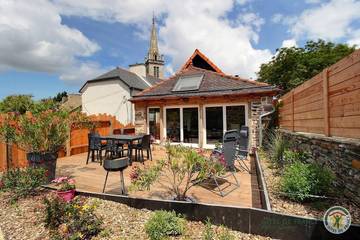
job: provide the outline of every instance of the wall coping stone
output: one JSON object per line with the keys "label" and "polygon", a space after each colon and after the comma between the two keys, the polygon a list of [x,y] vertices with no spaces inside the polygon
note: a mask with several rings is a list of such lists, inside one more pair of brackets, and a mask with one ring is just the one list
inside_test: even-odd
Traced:
{"label": "wall coping stone", "polygon": [[335,142],[339,143],[340,144],[347,144],[354,145],[358,147],[360,147],[360,139],[349,138],[332,136],[330,137],[324,136],[323,134],[319,134],[302,132],[294,132],[287,130],[283,129],[279,129],[280,131],[291,135],[310,138],[312,139],[321,140],[334,143]]}

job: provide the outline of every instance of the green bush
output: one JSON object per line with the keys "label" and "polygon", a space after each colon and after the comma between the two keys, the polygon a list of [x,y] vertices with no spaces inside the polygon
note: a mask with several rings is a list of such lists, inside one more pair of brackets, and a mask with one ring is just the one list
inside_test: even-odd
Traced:
{"label": "green bush", "polygon": [[220,231],[215,231],[212,227],[210,220],[208,219],[206,222],[204,232],[203,230],[202,239],[205,240],[235,240],[235,236],[234,235],[230,233],[229,229],[225,228],[226,227],[221,226]]}
{"label": "green bush", "polygon": [[308,199],[312,195],[322,195],[328,193],[332,182],[334,177],[331,171],[326,167],[321,166],[317,164],[308,164],[297,161],[285,167],[284,173],[281,178],[280,183],[280,188],[283,193],[290,199],[296,201],[303,201]]}
{"label": "green bush", "polygon": [[29,167],[25,168],[21,168],[11,169],[4,173],[0,181],[0,190],[10,192],[12,196],[12,200],[15,201],[22,197],[24,197],[35,194],[41,185],[47,183],[47,171],[42,168],[36,168]]}
{"label": "green bush", "polygon": [[66,202],[61,199],[57,197],[51,197],[44,200],[45,206],[45,217],[44,219],[45,227],[49,228],[51,235],[52,239],[75,240],[86,239],[90,239],[94,236],[98,235],[102,230],[102,220],[97,217],[94,212],[96,205],[87,203],[86,198],[77,197],[70,202]]}
{"label": "green bush", "polygon": [[145,228],[146,232],[151,240],[155,240],[164,239],[168,237],[169,236],[174,236],[181,235],[184,233],[185,229],[185,221],[182,217],[178,216],[177,215],[174,211],[170,212],[160,210],[162,211],[155,211],[153,216],[149,219],[145,225]]}
{"label": "green bush", "polygon": [[299,161],[303,162],[306,161],[309,156],[307,152],[305,152],[297,150],[292,150],[286,149],[285,151],[284,149],[283,155],[284,163],[286,164],[290,164]]}

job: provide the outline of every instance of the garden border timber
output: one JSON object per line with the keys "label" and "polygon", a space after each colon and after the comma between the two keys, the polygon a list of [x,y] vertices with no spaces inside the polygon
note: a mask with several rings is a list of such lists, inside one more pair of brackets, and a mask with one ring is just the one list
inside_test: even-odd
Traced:
{"label": "garden border timber", "polygon": [[257,179],[260,191],[259,191],[261,203],[262,203],[263,209],[270,211],[272,211],[271,207],[270,200],[267,189],[267,187],[263,172],[260,162],[260,160],[257,149],[254,152],[255,163],[257,174]]}
{"label": "garden border timber", "polygon": [[[77,191],[78,195],[97,198],[121,203],[137,209],[160,210],[174,211],[184,215],[188,220],[205,222],[208,218],[214,225],[223,225],[231,229],[246,233],[260,235],[280,239],[294,239],[298,240],[305,239],[345,239],[360,240],[360,225],[352,224],[346,232],[340,235],[335,235],[327,231],[324,226],[323,221],[311,218],[307,218],[285,214],[277,213],[261,209],[211,204],[185,202],[170,200],[163,200],[140,198],[136,198],[128,196],[108,194],[98,193],[83,191]],[[48,186],[43,186],[46,188],[55,189]]]}

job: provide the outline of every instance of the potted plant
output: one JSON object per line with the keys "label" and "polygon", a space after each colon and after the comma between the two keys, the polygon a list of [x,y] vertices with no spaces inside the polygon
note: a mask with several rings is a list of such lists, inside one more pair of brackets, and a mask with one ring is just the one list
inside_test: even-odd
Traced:
{"label": "potted plant", "polygon": [[67,177],[60,177],[53,180],[51,181],[58,187],[57,192],[56,190],[58,196],[62,199],[67,202],[71,201],[75,196],[75,191],[76,187],[75,184],[75,180],[71,178]]}

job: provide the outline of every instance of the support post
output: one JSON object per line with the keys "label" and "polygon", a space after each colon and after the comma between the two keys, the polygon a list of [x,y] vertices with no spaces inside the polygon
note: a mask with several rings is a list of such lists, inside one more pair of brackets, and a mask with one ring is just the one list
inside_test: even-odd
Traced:
{"label": "support post", "polygon": [[329,113],[329,97],[328,92],[329,88],[328,77],[328,68],[327,68],[322,71],[323,86],[323,100],[324,118],[324,135],[326,136],[330,136],[330,132]]}
{"label": "support post", "polygon": [[295,129],[294,128],[294,92],[292,89],[291,94],[291,127],[293,133]]}

